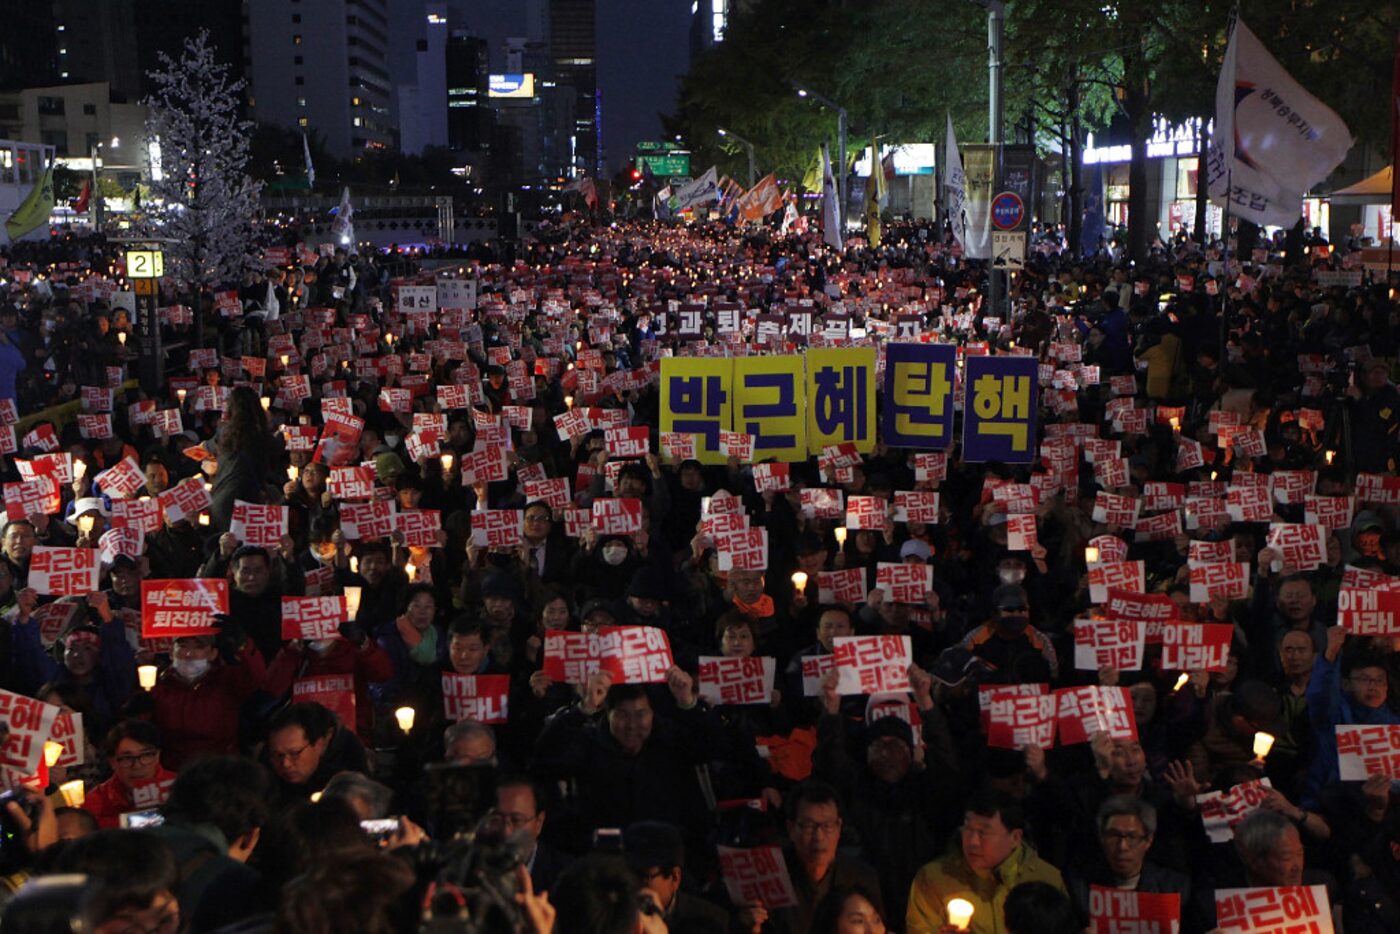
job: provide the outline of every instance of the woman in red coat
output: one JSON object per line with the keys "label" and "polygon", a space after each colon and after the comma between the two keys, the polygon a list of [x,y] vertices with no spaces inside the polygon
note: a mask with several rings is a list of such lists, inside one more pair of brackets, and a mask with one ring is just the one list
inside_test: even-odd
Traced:
{"label": "woman in red coat", "polygon": [[250,640],[241,639],[242,644],[231,659],[222,660],[213,636],[187,636],[174,639],[171,656],[172,664],[161,676],[152,692],[154,720],[164,738],[163,765],[176,771],[191,758],[206,754],[237,754],[240,706],[266,681],[266,670],[261,656]]}

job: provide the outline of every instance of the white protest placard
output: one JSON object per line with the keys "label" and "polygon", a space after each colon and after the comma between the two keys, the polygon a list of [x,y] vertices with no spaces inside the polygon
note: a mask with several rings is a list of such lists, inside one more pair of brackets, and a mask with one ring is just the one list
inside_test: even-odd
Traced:
{"label": "white protest placard", "polygon": [[1242,888],[1215,889],[1216,929],[1225,934],[1335,934],[1326,885]]}
{"label": "white protest placard", "polygon": [[1393,779],[1400,778],[1400,724],[1338,724],[1335,729],[1341,781],[1363,781],[1373,774],[1383,774]]}
{"label": "white protest placard", "polygon": [[699,656],[699,695],[711,704],[741,705],[766,704],[771,702],[777,661],[771,657],[750,656],[742,658],[736,657]]}
{"label": "white protest placard", "polygon": [[1212,843],[1226,842],[1234,838],[1234,829],[1247,815],[1261,806],[1272,786],[1268,778],[1238,784],[1226,791],[1210,791],[1195,796],[1195,802],[1202,819],[1205,831]]}
{"label": "white protest placard", "polygon": [[769,911],[796,906],[798,902],[781,848],[777,846],[766,846],[747,848],[734,848],[721,845],[717,848],[726,889],[733,904],[760,903]]}
{"label": "white protest placard", "polygon": [[890,635],[863,636],[839,637],[834,640],[833,653],[839,677],[837,689],[841,695],[867,694],[909,690],[908,670],[912,662],[911,642],[908,636]]}
{"label": "white protest placard", "polygon": [[61,596],[86,596],[99,590],[99,550],[92,548],[35,546],[32,551],[27,585],[40,595]]}
{"label": "white protest placard", "polygon": [[254,504],[236,499],[229,530],[240,543],[275,549],[288,533],[288,508],[283,506]]}
{"label": "white protest placard", "polygon": [[1105,668],[1121,671],[1141,670],[1146,639],[1146,624],[1142,622],[1115,620],[1076,619],[1074,623],[1075,669],[1094,671]]}

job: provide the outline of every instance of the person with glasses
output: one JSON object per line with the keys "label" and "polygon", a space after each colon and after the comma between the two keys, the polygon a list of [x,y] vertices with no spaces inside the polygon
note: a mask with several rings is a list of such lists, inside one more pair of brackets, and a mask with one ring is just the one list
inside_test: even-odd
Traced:
{"label": "person with glasses", "polygon": [[1141,798],[1130,795],[1117,795],[1106,800],[1098,810],[1095,823],[1102,858],[1076,859],[1067,871],[1066,885],[1086,925],[1090,916],[1090,887],[1095,886],[1147,893],[1178,893],[1183,911],[1189,906],[1191,892],[1188,878],[1183,874],[1156,864],[1147,857],[1157,831],[1157,808]]}
{"label": "person with glasses", "polygon": [[1307,788],[1302,800],[1304,822],[1311,810],[1320,806],[1323,787],[1339,781],[1339,767],[1335,728],[1341,724],[1389,725],[1400,724],[1400,716],[1388,704],[1388,674],[1385,657],[1371,647],[1369,639],[1358,639],[1344,652],[1348,631],[1341,624],[1328,628],[1326,649],[1316,660],[1306,694],[1309,712],[1316,740],[1316,752],[1308,773]]}
{"label": "person with glasses", "polygon": [[559,876],[573,861],[572,857],[540,839],[546,820],[545,789],[524,774],[507,774],[496,782],[496,813],[505,824],[511,835],[524,834],[530,841],[530,851],[521,861],[529,874],[535,891],[546,892],[551,890]]}
{"label": "person with glasses", "polygon": [[681,835],[675,827],[659,821],[642,821],[629,826],[623,833],[623,850],[626,861],[641,883],[641,895],[659,908],[669,934],[700,934],[729,930],[729,917],[724,910],[701,897],[682,890],[685,852]]}
{"label": "person with glasses", "polygon": [[323,789],[332,776],[343,771],[369,773],[365,749],[351,729],[340,723],[331,711],[314,702],[292,703],[272,718],[269,726],[263,756],[274,775],[275,797],[282,807],[308,798]]}
{"label": "person with glasses", "polygon": [[165,802],[176,775],[164,768],[160,760],[161,752],[159,729],[147,720],[123,720],[112,728],[104,742],[107,761],[113,772],[112,777],[86,793],[82,807],[94,816],[101,830],[121,827],[121,814],[128,812],[156,808]]}
{"label": "person with glasses", "polygon": [[953,897],[970,901],[975,908],[968,931],[972,934],[999,934],[1007,930],[1003,908],[1008,893],[1020,883],[1042,881],[1063,892],[1065,888],[1060,871],[1044,859],[1023,839],[1027,820],[1023,804],[1005,792],[985,787],[974,794],[965,807],[959,842],[945,855],[923,867],[912,882],[906,919],[906,934],[933,934],[949,923],[945,907]]}
{"label": "person with glasses", "polygon": [[790,790],[785,801],[788,840],[784,848],[784,855],[798,904],[792,907],[771,910],[761,903],[749,903],[739,907],[739,930],[747,932],[781,932],[785,934],[803,934],[811,930],[818,907],[832,890],[855,886],[871,894],[878,912],[883,913],[878,876],[874,868],[860,859],[838,853],[844,827],[843,814],[838,793],[830,784],[817,780],[809,780]]}

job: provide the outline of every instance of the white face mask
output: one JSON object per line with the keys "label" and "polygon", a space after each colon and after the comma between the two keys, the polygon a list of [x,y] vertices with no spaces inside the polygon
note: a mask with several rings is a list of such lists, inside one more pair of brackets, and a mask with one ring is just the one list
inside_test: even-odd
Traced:
{"label": "white face mask", "polygon": [[206,659],[180,659],[173,662],[173,666],[179,676],[190,682],[198,681],[206,674],[210,667],[210,661]]}
{"label": "white face mask", "polygon": [[399,435],[391,434],[384,434],[384,441],[387,446],[391,448],[396,448],[402,439]]}
{"label": "white face mask", "polygon": [[1009,569],[999,571],[999,579],[1004,584],[1021,584],[1025,577],[1025,570]]}
{"label": "white face mask", "polygon": [[318,654],[325,654],[333,647],[335,639],[325,639],[323,640],[313,640],[308,643],[309,648],[314,652]]}
{"label": "white face mask", "polygon": [[619,565],[626,559],[628,551],[626,547],[610,546],[602,550],[602,556],[605,562],[613,566]]}

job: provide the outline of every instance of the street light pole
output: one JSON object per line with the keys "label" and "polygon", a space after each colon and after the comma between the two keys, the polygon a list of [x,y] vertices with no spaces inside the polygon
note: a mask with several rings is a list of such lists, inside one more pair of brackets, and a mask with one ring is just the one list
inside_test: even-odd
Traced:
{"label": "street light pole", "polygon": [[755,156],[755,148],[753,144],[740,136],[722,128],[718,128],[717,132],[722,137],[733,140],[745,148],[747,157],[747,188],[752,190],[756,179]]}
{"label": "street light pole", "polygon": [[837,183],[839,203],[838,214],[843,231],[845,226],[846,217],[847,131],[847,111],[829,99],[799,86],[795,86],[799,97],[810,97],[820,104],[836,112],[838,119],[838,150],[839,168],[837,174]]}
{"label": "street light pole", "polygon": [[92,214],[94,233],[100,232],[102,220],[102,199],[99,186],[98,155],[103,145],[99,142],[95,142],[90,148],[91,174],[91,184],[92,188],[91,195]]}
{"label": "street light pole", "polygon": [[[989,118],[988,141],[994,148],[994,195],[1001,184],[1001,152],[1004,117],[1002,85],[1003,61],[1004,5],[1001,0],[971,0],[988,11],[989,78]],[[989,261],[988,277],[989,305],[994,315],[1001,315],[1002,291],[1001,274],[993,268],[995,255]]]}

